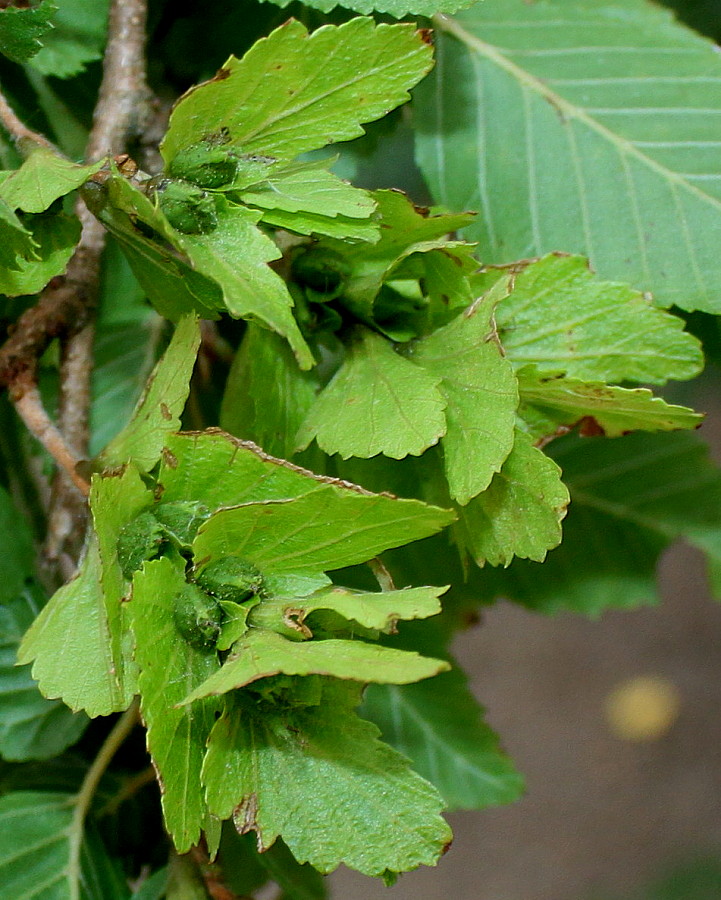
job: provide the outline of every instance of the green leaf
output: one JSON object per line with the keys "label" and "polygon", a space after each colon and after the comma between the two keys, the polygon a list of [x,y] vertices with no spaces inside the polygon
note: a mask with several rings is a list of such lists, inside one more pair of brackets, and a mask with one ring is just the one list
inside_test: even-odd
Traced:
{"label": "green leaf", "polygon": [[499,747],[497,735],[482,720],[482,711],[468,688],[466,678],[460,669],[454,668],[431,679],[409,685],[370,685],[365,693],[361,713],[380,727],[382,738],[410,759],[415,770],[438,789],[450,809],[478,809],[511,803],[519,798],[523,789],[523,779],[515,770],[511,762]]}
{"label": "green leaf", "polygon": [[315,371],[301,372],[286,342],[273,333],[249,323],[228,375],[222,402],[220,421],[222,427],[238,437],[254,441],[269,453],[284,459],[290,458],[295,452],[295,437],[319,390],[320,382]]}
{"label": "green leaf", "polygon": [[343,639],[313,640],[302,642],[289,640],[279,634],[261,628],[251,631],[235,644],[223,666],[185,698],[184,705],[214,695],[224,694],[260,679],[279,674],[302,676],[317,674],[362,682],[395,683],[407,683],[431,677],[447,669],[447,664],[439,660],[419,656],[415,653],[360,641]]}
{"label": "green leaf", "polygon": [[447,432],[441,443],[445,470],[451,496],[463,505],[486,488],[511,451],[514,441],[514,427],[518,397],[518,390],[512,366],[503,356],[494,331],[493,313],[497,299],[505,293],[502,287],[491,290],[481,303],[474,305],[442,328],[411,346],[409,354],[412,359],[440,380],[440,390],[447,402],[446,416]]}
{"label": "green leaf", "polygon": [[292,213],[281,209],[262,210],[262,222],[275,228],[284,229],[298,234],[309,235],[319,235],[341,240],[371,242],[376,241],[378,237],[378,224],[370,219],[360,219],[339,214],[334,217],[319,215],[309,212]]}
{"label": "green leaf", "polygon": [[165,897],[168,884],[169,875],[167,867],[157,871],[144,881],[141,887],[132,894],[132,900],[161,900]]}
{"label": "green leaf", "polygon": [[397,872],[435,863],[450,841],[450,830],[440,816],[441,801],[433,788],[410,769],[404,757],[377,740],[377,728],[354,715],[358,692],[337,683],[327,683],[321,706],[289,711],[246,708],[239,714],[226,712],[216,724],[211,735],[203,773],[210,808],[222,818],[232,814],[241,833],[255,828],[261,848],[266,848],[280,835],[299,863],[308,862],[324,874],[333,870],[342,862],[366,874],[380,876],[388,869]]}
{"label": "green leaf", "polygon": [[379,592],[356,592],[340,586],[334,585],[306,597],[280,597],[264,598],[260,605],[254,608],[250,617],[251,624],[262,627],[277,628],[278,623],[294,619],[294,629],[298,633],[306,617],[316,610],[331,610],[343,617],[371,629],[392,633],[398,621],[424,618],[436,615],[442,610],[439,598],[449,587],[421,587]]}
{"label": "green leaf", "polygon": [[516,429],[513,449],[487,489],[458,510],[458,522],[454,528],[457,544],[480,565],[508,565],[514,556],[541,561],[545,559],[547,551],[561,543],[561,525],[569,500],[569,493],[562,482],[560,468],[540,450],[533,446],[531,438]]}
{"label": "green leaf", "polygon": [[308,369],[314,364],[313,358],[299,330],[291,311],[293,303],[284,281],[266,264],[282,256],[274,243],[256,227],[261,213],[233,204],[228,204],[219,197],[220,213],[218,227],[207,234],[177,234],[176,243],[187,255],[196,271],[214,280],[221,286],[228,311],[235,317],[256,320],[286,338],[292,347],[301,368]]}
{"label": "green leaf", "polygon": [[426,373],[397,354],[389,341],[366,328],[358,325],[348,345],[346,359],[328,386],[318,396],[300,428],[297,439],[299,449],[304,449],[315,438],[319,446],[328,454],[339,453],[344,460],[351,456],[369,458],[380,453],[398,459],[411,455],[418,455],[435,443],[446,432],[445,401],[438,389],[442,377],[438,372]]}
{"label": "green leaf", "polygon": [[688,408],[669,404],[646,389],[627,389],[609,386],[599,382],[587,382],[561,376],[541,375],[535,367],[529,365],[518,372],[521,401],[519,414],[530,434],[536,439],[552,435],[588,417],[592,417],[594,429],[599,428],[609,437],[616,437],[634,430],[659,431],[698,428],[705,417]]}
{"label": "green leaf", "polygon": [[51,900],[124,900],[130,895],[122,877],[108,856],[98,837],[91,832],[87,834],[81,848],[79,864],[72,860],[71,844],[76,826],[74,822],[74,797],[70,794],[18,791],[0,797],[0,880],[7,895],[15,900],[30,900],[39,896]]}
{"label": "green leaf", "polygon": [[0,52],[15,62],[23,63],[39,52],[43,45],[41,41],[53,27],[52,21],[58,9],[53,0],[41,0],[40,4],[32,8],[18,8],[11,6],[0,10]]}
{"label": "green leaf", "polygon": [[[0,292],[12,296],[26,295],[39,293],[51,279],[58,275],[63,274],[79,240],[81,227],[79,221],[76,217],[63,214],[44,213],[39,215],[24,217],[24,224],[31,237],[33,258],[16,257],[17,268],[10,270],[0,267]],[[23,235],[14,235],[19,240],[24,241]],[[5,229],[0,229],[1,236]]]}
{"label": "green leaf", "polygon": [[[571,377],[590,381],[663,383],[670,379],[686,379],[698,374],[704,362],[698,341],[683,331],[683,322],[675,316],[653,308],[641,294],[624,285],[600,281],[592,274],[585,259],[554,254],[524,267],[514,278],[511,293],[496,307],[496,322],[503,347],[515,367],[535,364],[540,372],[551,374],[562,372]],[[490,272],[480,279],[479,289],[485,286],[484,281],[505,277],[505,273]]]}
{"label": "green leaf", "polygon": [[90,502],[101,565],[101,583],[116,675],[130,697],[137,692],[137,669],[133,660],[133,644],[128,621],[127,601],[129,594],[129,587],[123,575],[117,552],[118,541],[122,528],[153,502],[153,493],[146,488],[137,469],[131,466],[104,477],[94,475],[91,483]]}
{"label": "green leaf", "polygon": [[246,154],[260,153],[288,159],[336,141],[345,141],[363,134],[362,124],[379,118],[409,99],[408,91],[431,69],[431,48],[425,44],[412,25],[376,25],[370,18],[355,18],[340,26],[325,25],[310,35],[300,21],[290,20],[253,46],[240,61],[232,56],[214,79],[187,92],[175,106],[161,148],[164,159],[169,162],[180,149],[227,128],[231,145],[239,145]]}
{"label": "green leaf", "polygon": [[549,554],[541,570],[536,563],[516,561],[504,572],[486,569],[484,573],[488,596],[502,596],[547,614],[566,609],[594,616],[609,608],[629,609],[656,601],[655,570],[660,553],[679,537],[707,553],[712,561],[721,560],[721,473],[709,458],[707,448],[695,435],[680,432],[656,435],[639,433],[611,440],[595,438],[564,438],[548,446],[561,466],[572,497],[561,546]]}
{"label": "green leaf", "polygon": [[18,651],[18,662],[23,665],[34,661],[32,672],[43,695],[51,699],[61,698],[72,710],[83,710],[92,717],[125,710],[133,697],[133,687],[119,682],[101,583],[101,564],[96,540],[92,538],[77,576],[56,592],[25,634]]}
{"label": "green leaf", "polygon": [[266,869],[271,878],[283,891],[282,900],[324,900],[328,895],[325,881],[322,875],[308,864],[300,865],[293,856],[282,840],[278,839],[274,844],[258,856],[258,860]]}
{"label": "green leaf", "polygon": [[90,62],[102,58],[105,42],[109,0],[94,0],[90,4],[83,0],[61,0],[57,14],[53,20],[53,29],[43,41],[43,48],[31,61],[32,66],[44,74],[59,78],[69,78],[82,72]]}
{"label": "green leaf", "polygon": [[39,593],[29,587],[13,600],[0,605],[0,723],[0,756],[7,760],[20,761],[34,759],[47,759],[57,755],[77,741],[87,725],[87,718],[81,714],[73,714],[62,702],[45,700],[32,679],[28,667],[15,667],[18,646],[23,634],[36,616],[40,606]]}
{"label": "green leaf", "polygon": [[[404,18],[408,15],[430,17],[439,12],[451,13],[471,6],[474,0],[423,0],[343,0],[342,4],[334,0],[309,0],[304,5],[327,13],[342,5],[344,8],[366,15],[376,12],[381,13],[386,13],[398,19]],[[269,0],[278,6],[286,8],[293,0]]]}
{"label": "green leaf", "polygon": [[16,270],[20,267],[18,257],[25,260],[38,260],[37,248],[32,235],[8,204],[0,197],[0,264],[3,268]]}
{"label": "green leaf", "polygon": [[203,701],[191,707],[176,708],[176,704],[219,668],[217,655],[195,649],[182,637],[175,624],[173,613],[175,594],[186,585],[183,571],[166,558],[148,562],[135,576],[130,609],[136,643],[136,659],[140,669],[141,710],[147,729],[147,742],[160,782],[165,823],[179,853],[187,852],[198,840],[207,820],[207,810],[202,793],[198,790],[205,743],[215,719],[216,700]]}
{"label": "green leaf", "polygon": [[20,168],[0,185],[0,196],[13,210],[21,210],[28,213],[41,213],[48,209],[53,202],[80,187],[105,164],[105,159],[88,166],[78,165],[45,148],[40,148],[33,151]]}
{"label": "green leaf", "polygon": [[191,315],[181,320],[165,353],[154,369],[144,392],[137,405],[131,421],[108,445],[99,456],[99,461],[106,467],[119,466],[131,461],[142,471],[147,471],[153,467],[160,456],[167,435],[178,430],[180,426],[180,419],[189,391],[190,380],[200,342],[200,332],[197,318]]}
{"label": "green leaf", "polygon": [[481,258],[501,264],[559,249],[585,254],[602,277],[629,283],[653,293],[659,305],[721,312],[721,265],[715,240],[721,208],[721,179],[716,142],[719,100],[713,88],[721,75],[721,62],[713,45],[676,23],[669,13],[641,0],[599,3],[594,0],[559,0],[529,5],[522,0],[485,0],[454,19],[439,16],[436,77],[422,86],[417,95],[418,160],[436,200],[453,208],[469,205],[482,213],[467,235],[480,242]]}
{"label": "green leaf", "polygon": [[236,555],[253,563],[264,572],[282,574],[313,574],[363,562],[374,557],[384,550],[425,537],[440,530],[454,519],[452,512],[415,501],[368,493],[353,486],[342,487],[329,484],[296,499],[257,502],[219,510],[202,526],[194,543],[194,558],[201,560]]}
{"label": "green leaf", "polygon": [[24,517],[15,506],[6,490],[0,486],[0,605],[9,603],[21,594],[26,584],[26,580],[35,575],[35,554],[32,535]]}

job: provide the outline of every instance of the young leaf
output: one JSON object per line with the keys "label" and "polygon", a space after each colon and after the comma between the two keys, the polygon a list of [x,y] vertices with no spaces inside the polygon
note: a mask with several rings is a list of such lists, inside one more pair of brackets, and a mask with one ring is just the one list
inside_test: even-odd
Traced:
{"label": "young leaf", "polygon": [[418,160],[437,202],[456,208],[468,204],[482,213],[467,235],[480,243],[481,258],[500,264],[561,249],[586,255],[602,277],[624,282],[652,292],[660,305],[721,312],[721,263],[714,238],[721,214],[721,175],[716,144],[719,101],[711,86],[721,77],[721,63],[713,45],[674,21],[670,13],[642,0],[606,4],[588,0],[565,0],[529,5],[522,0],[485,0],[454,19],[439,17],[436,80],[422,85],[416,97],[419,127]]}
{"label": "young leaf", "polygon": [[142,571],[135,575],[130,609],[136,644],[136,658],[140,671],[141,710],[147,729],[148,747],[159,777],[165,822],[178,852],[185,853],[198,840],[207,820],[207,810],[203,796],[198,789],[205,744],[215,719],[216,701],[207,700],[190,707],[175,706],[219,667],[217,655],[194,648],[180,634],[174,620],[174,596],[186,586],[183,570],[177,567],[167,558],[147,562]]}
{"label": "young leaf", "polygon": [[310,409],[297,436],[298,449],[304,449],[315,438],[319,446],[328,454],[339,453],[343,459],[353,456],[368,458],[380,453],[398,459],[411,455],[419,455],[446,433],[445,400],[438,388],[442,378],[438,372],[426,373],[398,355],[388,340],[359,325],[350,340],[347,357],[329,385],[319,395]]}
{"label": "young leaf", "polygon": [[78,866],[71,857],[71,842],[77,825],[74,821],[74,796],[62,793],[15,791],[0,798],[0,880],[7,895],[15,900],[30,900],[41,896],[61,900],[80,898],[84,900],[127,900],[129,892],[122,876],[107,854],[98,837],[91,832],[85,834]]}
{"label": "young leaf", "polygon": [[312,355],[299,331],[291,311],[293,302],[282,279],[267,264],[281,255],[273,242],[256,227],[261,213],[225,201],[221,196],[217,201],[219,208],[218,227],[205,234],[177,234],[176,243],[187,255],[196,270],[207,277],[212,278],[221,286],[228,311],[235,317],[257,320],[286,338],[290,344],[302,369],[309,369],[314,363]]}
{"label": "young leaf", "polygon": [[122,711],[128,707],[135,692],[134,684],[119,680],[122,669],[117,668],[118,661],[113,655],[113,647],[101,583],[101,564],[96,541],[93,537],[90,542],[84,559],[75,578],[59,589],[40,613],[24,636],[18,651],[18,663],[25,664],[34,661],[32,672],[43,695],[51,699],[60,698],[73,710],[84,710],[91,717]]}
{"label": "young leaf", "polygon": [[527,434],[516,430],[513,448],[500,471],[493,478],[488,488],[459,509],[455,533],[458,544],[481,566],[486,564],[507,566],[514,556],[541,561],[545,559],[547,551],[561,543],[561,525],[569,500],[569,494],[561,479],[561,471],[556,463],[535,447]]}
{"label": "young leaf", "polygon": [[505,293],[502,289],[490,291],[484,301],[471,307],[448,324],[412,346],[409,352],[410,358],[441,381],[439,388],[447,403],[446,415],[447,432],[442,441],[445,471],[451,497],[463,505],[486,488],[513,448],[515,415],[518,402],[518,390],[512,366],[503,356],[495,335],[492,317],[497,297]]}
{"label": "young leaf", "polygon": [[317,707],[285,711],[272,708],[225,713],[213,728],[203,771],[209,806],[220,818],[232,815],[240,832],[255,830],[262,850],[281,836],[299,863],[308,862],[324,874],[333,870],[342,862],[368,875],[407,871],[421,865],[433,865],[447,846],[452,833],[439,814],[442,803],[433,788],[410,769],[404,757],[377,740],[377,728],[354,715],[358,692],[332,681],[324,686],[323,702]]}
{"label": "young leaf", "polygon": [[279,674],[302,676],[316,674],[361,682],[396,683],[407,683],[431,677],[447,669],[448,665],[440,660],[423,657],[415,653],[360,641],[343,639],[312,640],[301,642],[290,640],[269,630],[260,628],[251,631],[235,644],[223,665],[185,698],[183,703],[187,704],[212,695],[224,694],[260,679]]}
{"label": "young leaf", "polygon": [[382,738],[411,760],[415,770],[436,786],[450,809],[478,809],[510,803],[518,799],[523,789],[523,779],[499,747],[497,735],[482,720],[482,710],[468,688],[466,679],[461,670],[454,666],[449,672],[442,673],[435,678],[409,685],[370,685],[365,693],[361,713],[380,727]]}
{"label": "young leaf", "polygon": [[46,700],[40,693],[27,667],[15,667],[17,649],[23,634],[36,616],[41,605],[40,591],[28,587],[12,601],[0,604],[0,723],[0,756],[7,760],[16,761],[35,759],[47,759],[57,755],[77,741],[87,725],[87,718],[80,713],[73,714],[62,702]]}
{"label": "young leaf", "polygon": [[43,45],[41,41],[53,27],[51,22],[58,8],[52,0],[41,0],[40,4],[32,8],[19,8],[12,6],[0,9],[0,52],[16,63],[24,63],[38,52]]}
{"label": "young leaf", "polygon": [[165,353],[154,369],[144,393],[137,405],[131,421],[108,445],[99,456],[100,462],[107,467],[122,465],[131,460],[141,471],[146,471],[153,467],[159,458],[167,435],[178,430],[180,426],[180,417],[188,395],[190,381],[200,341],[200,331],[196,316],[188,316],[179,323]]}
{"label": "young leaf", "polygon": [[295,452],[295,437],[321,386],[316,371],[302,372],[285,342],[273,333],[249,323],[228,375],[222,402],[220,422],[224,429],[240,438],[254,441],[267,452],[283,459],[289,459]]}
{"label": "young leaf", "polygon": [[4,268],[18,271],[19,265],[18,257],[27,260],[38,260],[37,247],[30,232],[8,204],[0,196],[0,265]]}
{"label": "young leaf", "polygon": [[358,592],[334,585],[305,597],[286,598],[279,596],[264,599],[252,612],[250,620],[254,626],[273,628],[280,622],[289,621],[291,617],[295,620],[296,636],[298,628],[311,613],[318,610],[331,610],[343,617],[371,629],[387,632],[393,632],[398,621],[424,618],[436,615],[442,610],[438,597],[448,589],[447,587],[420,587],[378,592]]}
{"label": "young leaf", "polygon": [[45,148],[40,148],[33,151],[20,168],[4,181],[0,187],[0,196],[12,209],[30,213],[41,213],[48,209],[54,201],[79,188],[104,165],[105,159],[86,166],[76,164]]}
{"label": "young leaf", "polygon": [[454,519],[452,512],[414,501],[367,493],[359,489],[321,484],[315,491],[293,499],[250,503],[217,511],[201,528],[194,544],[195,559],[202,560],[234,555],[250,561],[264,573],[291,574],[313,574],[366,561],[384,550],[416,540],[440,530]]}
{"label": "young leaf", "polygon": [[369,18],[354,18],[340,26],[325,25],[310,35],[301,23],[292,19],[258,42],[239,61],[232,56],[213,79],[187,92],[174,108],[160,152],[168,163],[182,148],[220,132],[228,135],[230,145],[240,147],[245,154],[259,153],[288,159],[336,141],[347,141],[364,133],[361,124],[375,120],[409,99],[408,91],[430,70],[432,53],[411,25],[377,25]]}
{"label": "young leaf", "polygon": [[[513,278],[511,294],[496,307],[496,322],[503,347],[516,368],[534,363],[541,372],[552,374],[564,373],[570,377],[591,381],[663,383],[670,379],[686,379],[698,374],[703,364],[701,349],[696,339],[683,331],[683,322],[678,318],[655,308],[639,293],[624,285],[600,281],[592,274],[583,258],[552,254],[526,266]],[[492,270],[475,284],[480,291],[506,274]]]}
{"label": "young leaf", "polygon": [[628,389],[559,376],[541,375],[533,365],[520,370],[518,375],[521,400],[519,415],[531,435],[536,439],[555,434],[559,428],[569,427],[587,417],[609,437],[616,437],[634,430],[660,431],[698,428],[705,417],[688,408],[669,404],[646,389]]}
{"label": "young leaf", "polygon": [[[16,266],[11,269],[0,268],[0,292],[12,296],[18,296],[39,293],[51,279],[63,273],[79,239],[81,226],[77,218],[63,213],[57,214],[47,212],[39,215],[29,215],[25,217],[24,224],[32,242],[31,252],[15,259]],[[14,233],[12,237],[16,244],[20,242],[24,247],[26,238],[23,234]]]}

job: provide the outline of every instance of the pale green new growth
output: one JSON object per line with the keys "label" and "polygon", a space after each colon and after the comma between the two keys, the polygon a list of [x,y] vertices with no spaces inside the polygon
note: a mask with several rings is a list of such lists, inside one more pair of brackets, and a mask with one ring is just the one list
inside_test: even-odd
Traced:
{"label": "pale green new growth", "polygon": [[30,213],[40,213],[48,209],[54,201],[81,187],[89,177],[100,170],[105,163],[105,159],[87,166],[77,165],[45,148],[38,148],[32,153],[19,169],[14,172],[0,185],[0,196],[12,209]]}

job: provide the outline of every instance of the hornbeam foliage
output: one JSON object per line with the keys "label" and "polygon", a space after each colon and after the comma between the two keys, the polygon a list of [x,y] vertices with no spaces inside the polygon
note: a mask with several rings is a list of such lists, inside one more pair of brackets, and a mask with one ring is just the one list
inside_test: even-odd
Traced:
{"label": "hornbeam foliage", "polygon": [[[448,645],[480,605],[501,597],[542,612],[598,613],[654,601],[656,559],[673,539],[684,538],[707,555],[714,575],[721,569],[721,475],[695,431],[703,421],[671,384],[698,376],[715,326],[702,316],[689,334],[677,309],[719,313],[717,113],[721,64],[710,45],[643,0],[630,2],[353,0],[347,11],[433,18],[434,30],[335,12],[335,0],[308,0],[304,24],[264,4],[226,4],[180,17],[171,4],[158,3],[147,41],[154,87],[163,99],[182,90],[160,135],[154,123],[127,153],[79,162],[93,113],[94,67],[105,46],[107,2],[43,1],[0,8],[1,78],[17,116],[46,134],[40,143],[6,115],[0,141],[0,287],[3,327],[22,330],[21,314],[60,288],[89,215],[108,240],[97,287],[90,450],[72,474],[89,482],[87,533],[78,559],[52,557],[58,526],[37,487],[51,467],[4,400],[0,413],[0,894],[61,900],[252,896],[272,880],[289,900],[322,900],[326,875],[342,864],[391,884],[400,873],[438,862],[452,840],[442,809],[479,809],[516,800],[523,785],[453,660]],[[65,356],[51,343],[37,368],[41,400],[51,412],[67,403]],[[54,580],[35,548],[42,546],[69,578]],[[12,352],[2,365],[8,382],[21,370]],[[58,453],[46,423],[35,433]],[[87,721],[121,713],[116,727]],[[387,187],[400,177],[409,193]]]}

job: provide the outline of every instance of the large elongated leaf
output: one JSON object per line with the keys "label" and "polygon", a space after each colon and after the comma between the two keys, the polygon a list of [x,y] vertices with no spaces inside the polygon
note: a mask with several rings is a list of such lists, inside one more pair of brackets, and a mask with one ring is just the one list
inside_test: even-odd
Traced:
{"label": "large elongated leaf", "polygon": [[384,550],[425,537],[440,530],[455,518],[452,512],[411,500],[404,500],[331,485],[320,485],[317,490],[292,500],[252,503],[217,511],[201,528],[193,546],[196,560],[234,555],[247,559],[264,571],[281,574],[313,574],[363,562],[374,557]]}
{"label": "large elongated leaf", "polygon": [[249,708],[222,716],[213,729],[203,772],[211,810],[222,818],[234,813],[236,825],[241,831],[257,830],[260,847],[268,847],[280,835],[299,862],[309,862],[322,872],[330,872],[342,862],[368,875],[381,875],[387,870],[397,872],[435,863],[450,839],[450,830],[440,816],[440,799],[432,787],[411,770],[405,758],[378,740],[376,727],[358,718],[353,711],[359,695],[336,681],[325,685],[322,706],[288,711]]}
{"label": "large elongated leaf", "polygon": [[361,682],[396,683],[404,684],[433,676],[448,669],[448,664],[440,660],[422,657],[415,653],[358,641],[344,640],[313,640],[302,642],[292,641],[270,631],[258,629],[253,631],[236,643],[224,665],[184,699],[186,704],[208,696],[222,694],[247,685],[259,679],[279,674],[304,676],[316,674]]}
{"label": "large elongated leaf", "polygon": [[0,881],[7,896],[17,900],[114,900],[124,900],[130,895],[127,886],[96,835],[88,834],[82,845],[79,860],[74,860],[71,848],[74,830],[78,826],[73,822],[74,808],[72,795],[46,792],[17,791],[0,798]]}
{"label": "large elongated leaf", "polygon": [[658,304],[721,312],[721,262],[715,241],[721,215],[721,172],[717,124],[721,105],[721,60],[711,44],[672,20],[670,14],[643,0],[599,3],[594,0],[558,0],[529,4],[521,0],[485,0],[454,19],[440,16],[435,80],[422,85],[418,95],[419,161],[437,200],[454,208],[474,207],[482,213],[467,234],[479,241],[483,260],[504,263],[558,249],[585,254],[600,275],[652,291]]}
{"label": "large elongated leaf", "polygon": [[408,99],[408,92],[430,68],[432,53],[412,25],[376,25],[370,18],[355,18],[341,26],[324,26],[310,35],[301,23],[292,19],[253,46],[241,61],[232,56],[214,79],[187,92],[175,107],[161,150],[166,161],[172,159],[181,148],[226,129],[232,143],[239,145],[245,153],[262,153],[289,159],[301,153],[364,134],[361,124],[379,118]]}
{"label": "large elongated leaf", "polygon": [[166,558],[149,563],[135,576],[131,612],[136,643],[136,657],[140,670],[141,711],[148,730],[147,741],[160,781],[165,822],[179,852],[186,852],[199,838],[207,819],[207,810],[199,785],[205,743],[215,718],[216,702],[208,699],[191,707],[174,707],[219,667],[217,655],[201,651],[189,645],[176,628],[173,613],[174,595],[185,586],[184,574]]}

